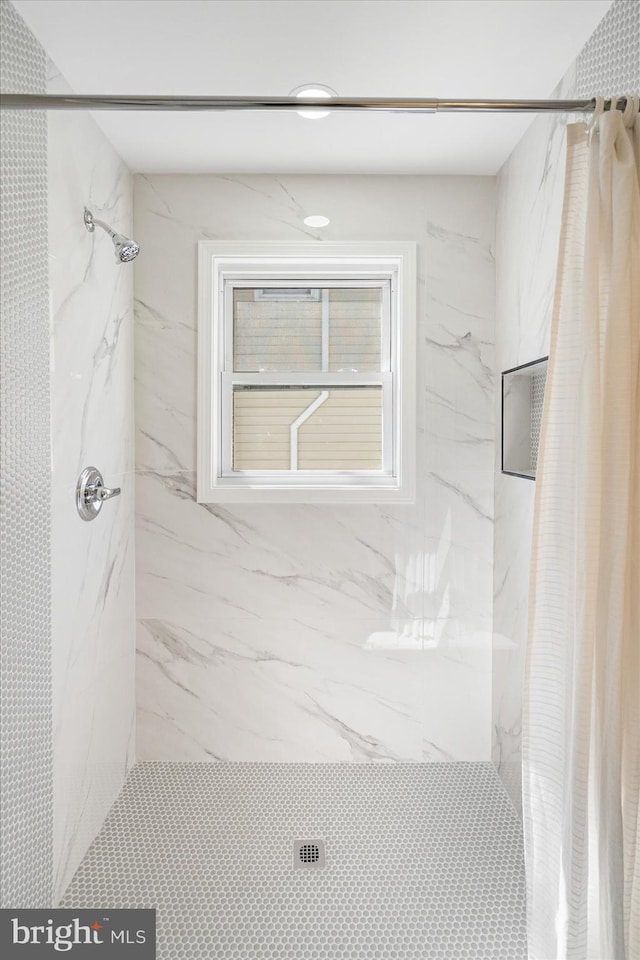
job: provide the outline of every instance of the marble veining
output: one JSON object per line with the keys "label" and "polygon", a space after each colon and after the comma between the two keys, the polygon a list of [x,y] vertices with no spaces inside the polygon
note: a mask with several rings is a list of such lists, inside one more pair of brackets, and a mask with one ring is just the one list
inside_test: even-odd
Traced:
{"label": "marble veining", "polygon": [[[488,178],[201,176],[140,176],[135,179],[135,235],[145,251],[137,263],[135,292],[137,516],[138,754],[146,760],[485,760],[489,758],[493,525],[493,279],[493,181]],[[287,240],[302,237],[321,240],[415,240],[419,243],[417,364],[418,494],[415,505],[207,505],[195,503],[196,327],[196,243],[203,238]],[[326,232],[301,227],[303,212],[323,208],[329,197],[335,213]]]}
{"label": "marble veining", "polygon": [[169,741],[165,750],[177,747],[192,759],[250,759],[261,754],[266,760],[389,759],[413,759],[419,756],[421,731],[418,715],[422,683],[415,669],[417,651],[378,650],[373,657],[366,648],[367,638],[385,624],[326,621],[312,624],[287,620],[232,620],[217,622],[188,619],[186,623],[150,620],[140,621],[138,643],[140,671],[139,704],[142,737],[151,725]]}
{"label": "marble veining", "polygon": [[[132,184],[129,172],[88,115],[53,111],[48,117],[49,201],[49,243],[51,310],[52,554],[53,558],[52,583],[55,896],[61,896],[121,788],[135,755],[134,669],[135,665],[133,407],[133,277],[130,267],[116,265],[110,239],[100,232],[89,236],[83,224],[84,205],[128,235],[132,229]],[[121,496],[105,505],[99,519],[84,524],[76,514],[74,494],[78,473],[88,464],[100,467],[108,484],[123,487]],[[66,93],[69,87],[53,65],[49,64],[48,93]]]}

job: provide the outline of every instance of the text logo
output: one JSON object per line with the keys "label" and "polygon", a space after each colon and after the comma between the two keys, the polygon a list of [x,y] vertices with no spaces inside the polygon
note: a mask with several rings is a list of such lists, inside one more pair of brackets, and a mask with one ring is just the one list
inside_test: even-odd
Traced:
{"label": "text logo", "polygon": [[33,910],[6,910],[0,910],[0,956],[28,960],[39,957],[69,955],[75,960],[128,957],[132,960],[155,960],[155,909],[125,909],[75,910],[71,909]]}

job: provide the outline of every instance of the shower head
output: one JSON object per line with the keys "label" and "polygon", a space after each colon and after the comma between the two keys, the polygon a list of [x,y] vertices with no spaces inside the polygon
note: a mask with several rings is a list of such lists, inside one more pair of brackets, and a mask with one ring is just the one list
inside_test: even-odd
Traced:
{"label": "shower head", "polygon": [[107,224],[100,220],[94,218],[91,212],[85,207],[84,214],[84,221],[86,229],[90,232],[94,232],[96,224],[108,233],[112,240],[115,250],[116,262],[121,263],[130,262],[136,258],[140,250],[139,245],[134,241],[112,230]]}
{"label": "shower head", "polygon": [[115,248],[116,260],[118,262],[125,263],[134,260],[140,252],[140,248],[137,243],[121,234],[115,233],[111,235]]}

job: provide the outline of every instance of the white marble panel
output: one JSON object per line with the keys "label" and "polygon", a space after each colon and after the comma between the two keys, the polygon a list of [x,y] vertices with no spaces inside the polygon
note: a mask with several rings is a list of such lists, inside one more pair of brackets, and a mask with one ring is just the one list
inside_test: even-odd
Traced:
{"label": "white marble panel", "polygon": [[490,624],[483,630],[463,630],[457,642],[441,641],[437,647],[430,647],[431,640],[426,636],[423,657],[424,687],[422,760],[427,761],[475,760],[478,756],[489,756],[492,733],[486,723],[491,704],[491,631]]}
{"label": "white marble panel", "polygon": [[360,619],[388,614],[405,618],[422,617],[422,528],[420,507],[402,506],[265,505],[233,506],[195,503],[195,474],[161,474],[147,471],[138,473],[137,513],[138,585],[137,609],[139,618],[170,619],[179,623],[183,613],[203,617],[230,616],[310,618],[330,614],[337,617]]}
{"label": "white marble panel", "polygon": [[[116,263],[111,239],[100,229],[89,235],[83,223],[84,206],[118,230],[130,236],[132,229],[132,176],[96,126],[84,114],[53,112],[49,113],[49,247],[52,319],[52,428],[54,485],[74,488],[78,474],[87,463],[95,463],[105,471],[121,474],[133,469],[132,353],[133,349],[133,266]],[[56,71],[49,80],[49,93],[68,89]]]}
{"label": "white marble panel", "polygon": [[[129,172],[90,118],[83,113],[49,113],[49,240],[51,299],[52,558],[52,606],[54,742],[54,847],[56,896],[61,896],[118,794],[134,757],[135,684],[134,507],[133,438],[133,267],[116,264],[110,237],[101,231],[88,234],[83,223],[84,205],[127,235],[132,230],[132,184]],[[108,486],[122,486],[122,496],[105,504],[100,516],[90,523],[82,522],[76,512],[74,494],[78,474],[88,464],[101,468]],[[68,86],[52,66],[48,92],[67,92]]]}
{"label": "white marble panel", "polygon": [[[137,566],[140,668],[140,748],[146,758],[311,759],[485,758],[489,757],[491,608],[492,604],[494,185],[488,178],[249,176],[137,176],[135,191],[135,232],[144,250],[136,275]],[[418,496],[414,506],[255,505],[224,506],[195,504],[196,319],[196,244],[202,238],[285,240],[303,237],[320,240],[415,240],[419,243],[417,368]],[[167,631],[177,631],[184,642],[226,647],[222,658],[207,654],[197,669],[174,658],[165,672],[160,668]],[[323,233],[302,226],[303,215],[320,210],[332,218]],[[264,662],[242,652],[248,642],[265,651]],[[252,702],[244,730],[237,703]],[[238,625],[225,640],[219,624],[232,621]],[[196,619],[195,640],[185,640],[186,625]],[[392,668],[381,651],[396,650]],[[396,704],[395,719],[388,717],[387,699]],[[309,708],[309,696],[323,706]]]}
{"label": "white marble panel", "polygon": [[433,504],[436,509],[427,510],[427,536],[439,538],[445,525],[450,539],[461,533],[461,544],[479,551],[484,560],[491,560],[492,544],[494,441],[493,437],[494,395],[492,344],[486,322],[474,325],[458,318],[447,324],[424,324],[419,328],[426,345],[426,370],[423,378],[425,402],[425,448],[426,464],[425,491],[428,505]]}
{"label": "white marble panel", "polygon": [[196,461],[196,419],[194,414],[196,399],[197,332],[194,311],[189,311],[188,320],[183,320],[180,314],[170,314],[160,299],[152,305],[137,297],[135,304],[135,349],[136,464],[138,469],[170,474],[194,471]]}
{"label": "white marble panel", "polygon": [[419,667],[422,643],[417,622],[317,620],[313,623],[271,620],[204,620],[182,617],[179,623],[157,620],[140,620],[138,638],[139,758],[241,760],[246,761],[421,760],[422,732],[420,716],[422,681]]}
{"label": "white marble panel", "polygon": [[62,894],[123,784],[126,774],[134,759],[135,738],[134,642],[132,632],[134,611],[133,474],[114,475],[114,483],[122,486],[122,498],[107,505],[112,508],[91,524],[80,523],[73,500],[68,491],[59,492],[54,499],[53,550],[56,558],[53,580],[54,779],[54,836],[57,895]]}

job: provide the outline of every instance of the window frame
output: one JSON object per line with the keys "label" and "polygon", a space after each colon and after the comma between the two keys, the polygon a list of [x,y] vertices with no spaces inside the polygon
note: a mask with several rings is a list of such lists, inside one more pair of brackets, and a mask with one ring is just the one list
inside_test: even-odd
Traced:
{"label": "window frame", "polygon": [[[327,243],[323,242],[289,243],[230,241],[201,241],[198,245],[198,459],[197,498],[199,502],[380,502],[412,503],[415,499],[415,465],[416,243],[408,242]],[[263,386],[298,385],[322,388],[367,385],[381,386],[383,393],[383,468],[378,471],[232,471],[232,412],[234,384]],[[384,316],[380,371],[362,372],[328,371],[244,373],[233,371],[233,290],[239,287],[260,289],[297,285],[305,288],[335,286],[382,286]]]}

